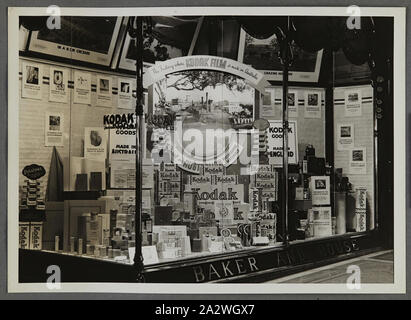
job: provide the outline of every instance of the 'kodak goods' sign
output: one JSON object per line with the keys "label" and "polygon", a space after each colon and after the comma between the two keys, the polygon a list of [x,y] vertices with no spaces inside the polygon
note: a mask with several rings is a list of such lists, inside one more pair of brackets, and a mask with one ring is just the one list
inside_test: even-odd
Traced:
{"label": "'kodak goods' sign", "polygon": [[[270,125],[267,129],[267,151],[269,158],[270,163],[277,167],[282,167],[283,159],[283,124],[281,120],[270,120]],[[297,125],[296,121],[289,121],[288,136],[288,164],[298,164],[298,150],[297,129]]]}

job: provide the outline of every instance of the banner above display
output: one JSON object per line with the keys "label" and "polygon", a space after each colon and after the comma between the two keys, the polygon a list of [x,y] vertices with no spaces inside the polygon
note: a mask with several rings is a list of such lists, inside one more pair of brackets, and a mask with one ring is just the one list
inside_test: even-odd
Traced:
{"label": "banner above display", "polygon": [[147,87],[165,78],[168,74],[190,70],[213,70],[233,74],[246,80],[248,84],[258,90],[264,95],[265,87],[269,85],[265,79],[263,74],[250,66],[237,61],[221,57],[202,55],[195,56],[190,56],[180,57],[157,63],[155,65],[148,69],[144,76],[144,87]]}

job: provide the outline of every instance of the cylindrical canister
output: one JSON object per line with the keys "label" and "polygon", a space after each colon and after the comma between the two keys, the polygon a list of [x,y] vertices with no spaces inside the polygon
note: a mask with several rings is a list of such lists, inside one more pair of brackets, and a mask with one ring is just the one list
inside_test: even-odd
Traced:
{"label": "cylindrical canister", "polygon": [[78,254],[81,255],[83,254],[83,240],[84,239],[80,238],[78,240]]}
{"label": "cylindrical canister", "polygon": [[59,247],[60,237],[56,235],[55,238],[55,250],[56,252],[59,251]]}
{"label": "cylindrical canister", "polygon": [[345,234],[346,232],[346,192],[336,192],[335,195],[336,218],[336,234]]}
{"label": "cylindrical canister", "polygon": [[93,255],[94,251],[94,246],[93,246],[90,244],[86,244],[86,254],[89,255]]}
{"label": "cylindrical canister", "polygon": [[356,209],[366,210],[366,195],[367,191],[365,187],[357,187],[356,190]]}
{"label": "cylindrical canister", "polygon": [[114,258],[113,250],[111,246],[109,246],[107,250],[108,255],[108,259],[109,257],[110,259]]}
{"label": "cylindrical canister", "polygon": [[70,252],[73,253],[75,252],[75,237],[70,237]]}

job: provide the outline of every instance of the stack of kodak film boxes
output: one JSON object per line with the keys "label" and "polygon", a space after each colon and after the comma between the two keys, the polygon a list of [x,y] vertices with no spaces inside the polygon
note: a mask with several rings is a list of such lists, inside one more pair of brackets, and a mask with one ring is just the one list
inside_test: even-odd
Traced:
{"label": "stack of kodak film boxes", "polygon": [[26,179],[24,185],[20,189],[20,210],[26,210],[32,208],[38,210],[45,210],[45,201],[43,187],[40,180],[30,180]]}
{"label": "stack of kodak film boxes", "polygon": [[23,249],[42,250],[42,240],[43,222],[19,222],[19,248]]}
{"label": "stack of kodak film boxes", "polygon": [[356,190],[356,202],[355,200],[356,205],[355,209],[356,223],[356,231],[358,232],[362,232],[367,230],[366,204],[367,192],[367,191],[365,187],[357,187]]}
{"label": "stack of kodak film boxes", "polygon": [[187,234],[186,226],[175,226],[172,225],[168,226],[154,226],[153,231],[153,245],[156,245],[157,251],[160,259],[173,259],[183,257],[191,253],[190,238]]}
{"label": "stack of kodak film boxes", "polygon": [[307,233],[309,237],[324,237],[332,235],[332,221],[331,206],[325,206],[323,207],[314,207],[308,210],[307,219],[308,227],[308,231]]}

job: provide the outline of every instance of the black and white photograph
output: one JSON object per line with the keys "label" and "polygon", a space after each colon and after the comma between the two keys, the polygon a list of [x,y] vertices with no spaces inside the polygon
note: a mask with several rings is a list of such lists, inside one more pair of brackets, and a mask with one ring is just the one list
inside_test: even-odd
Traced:
{"label": "black and white photograph", "polygon": [[54,102],[67,103],[69,95],[68,84],[68,80],[69,74],[66,68],[50,67],[50,76],[49,97],[49,101]]}
{"label": "black and white photograph", "polygon": [[98,75],[97,78],[97,83],[96,88],[97,92],[96,99],[96,106],[107,107],[112,107],[112,78],[110,77]]}
{"label": "black and white photograph", "polygon": [[352,161],[355,162],[362,162],[364,161],[364,157],[363,150],[353,150],[352,153]]}
{"label": "black and white photograph", "polygon": [[126,94],[130,93],[130,83],[126,82],[121,82],[121,87],[120,89],[122,93],[126,93]]}
{"label": "black and white photograph", "polygon": [[290,93],[292,92],[289,92],[287,96],[288,100],[288,106],[291,107],[295,107],[296,105],[296,94],[295,92]]}
{"label": "black and white photograph", "polygon": [[362,96],[361,91],[355,88],[352,89],[348,88],[347,89],[345,93],[345,113],[346,117],[358,117],[362,115]]}
{"label": "black and white photograph", "polygon": [[43,72],[43,68],[38,64],[28,61],[22,64],[22,75],[23,79],[22,86],[22,97],[30,99],[42,100],[42,88]]}
{"label": "black and white photograph", "polygon": [[307,102],[309,106],[317,106],[319,102],[319,97],[317,93],[311,94],[310,92],[308,95],[308,102]]}
{"label": "black and white photograph", "polygon": [[45,117],[45,142],[44,147],[58,146],[60,147],[64,146],[64,115],[59,112],[46,112]]}
{"label": "black and white photograph", "polygon": [[366,157],[367,151],[365,147],[360,147],[362,148],[354,148],[350,150],[350,162],[349,166],[350,172],[351,174],[362,175],[366,175],[367,171],[367,161]]}
{"label": "black and white photograph", "polygon": [[351,130],[351,126],[341,126],[340,129],[340,136],[343,138],[348,138],[352,136]]}
{"label": "black and white photograph", "polygon": [[52,28],[53,32],[47,27],[46,20],[42,19],[43,24],[38,28],[32,31],[28,45],[30,51],[39,53],[45,55],[53,56],[61,61],[69,61],[73,59],[87,63],[108,66],[110,63],[122,22],[122,17],[117,17],[109,16],[103,17],[89,15],[91,16],[62,16],[60,20],[60,28]]}
{"label": "black and white photograph", "polygon": [[[131,79],[119,78],[117,84],[118,82],[118,108],[125,109],[132,109],[133,107],[133,88],[136,88],[133,86],[133,82]],[[146,103],[143,104],[147,105]]]}
{"label": "black and white photograph", "polygon": [[109,91],[109,80],[107,79],[101,79],[103,78],[99,79],[99,92],[103,94],[107,94]]}
{"label": "black and white photograph", "polygon": [[315,188],[319,190],[324,189],[326,189],[326,180],[318,179],[316,180],[315,181]]}
{"label": "black and white photograph", "polygon": [[[8,42],[8,125],[7,272],[8,293],[76,294],[174,295],[191,297],[229,295],[234,298],[264,295],[269,299],[275,295],[343,295],[347,297],[406,293],[405,173],[405,8],[383,7],[363,7],[360,15],[349,16],[345,7],[169,7],[119,7],[103,8],[60,7],[61,28],[49,29],[47,7],[9,7],[9,39],[20,39]],[[25,175],[27,167],[41,168],[42,177]]]}
{"label": "black and white photograph", "polygon": [[54,70],[53,75],[53,83],[58,89],[63,90],[64,90],[64,81],[63,72],[60,70]]}
{"label": "black and white photograph", "polygon": [[[339,123],[341,124],[337,124],[336,131],[337,152],[338,151],[340,151],[349,150],[353,148],[355,144],[356,139],[355,138],[355,127],[354,123]],[[359,139],[360,142],[363,139]]]}
{"label": "black and white photograph", "polygon": [[60,129],[60,116],[50,116],[49,119],[49,130],[54,131],[59,131]]}
{"label": "black and white photograph", "polygon": [[298,109],[299,111],[298,104],[298,91],[294,89],[289,89],[288,92],[287,96],[288,102],[288,116],[291,118],[297,118],[299,114]]}
{"label": "black and white photograph", "polygon": [[352,93],[348,94],[348,101],[351,102],[358,102],[359,99],[358,94],[359,93]]}
{"label": "black and white photograph", "polygon": [[251,128],[254,118],[254,108],[255,90],[242,79],[234,75],[211,71],[186,71],[168,76],[163,86],[159,85],[155,86],[156,98],[155,113],[172,114],[173,117],[178,117],[182,119],[184,131],[192,128],[213,129],[234,129]]}
{"label": "black and white photograph", "polygon": [[322,106],[321,95],[319,92],[311,91],[307,90],[304,95],[305,102],[304,115],[305,118],[317,119],[321,119],[322,115]]}
{"label": "black and white photograph", "polygon": [[74,70],[74,88],[73,101],[74,103],[85,104],[91,104],[91,73],[78,70]]}
{"label": "black and white photograph", "polygon": [[39,83],[39,69],[38,67],[30,66],[26,66],[26,73],[27,77],[26,78],[26,82],[27,84],[38,85]]}

